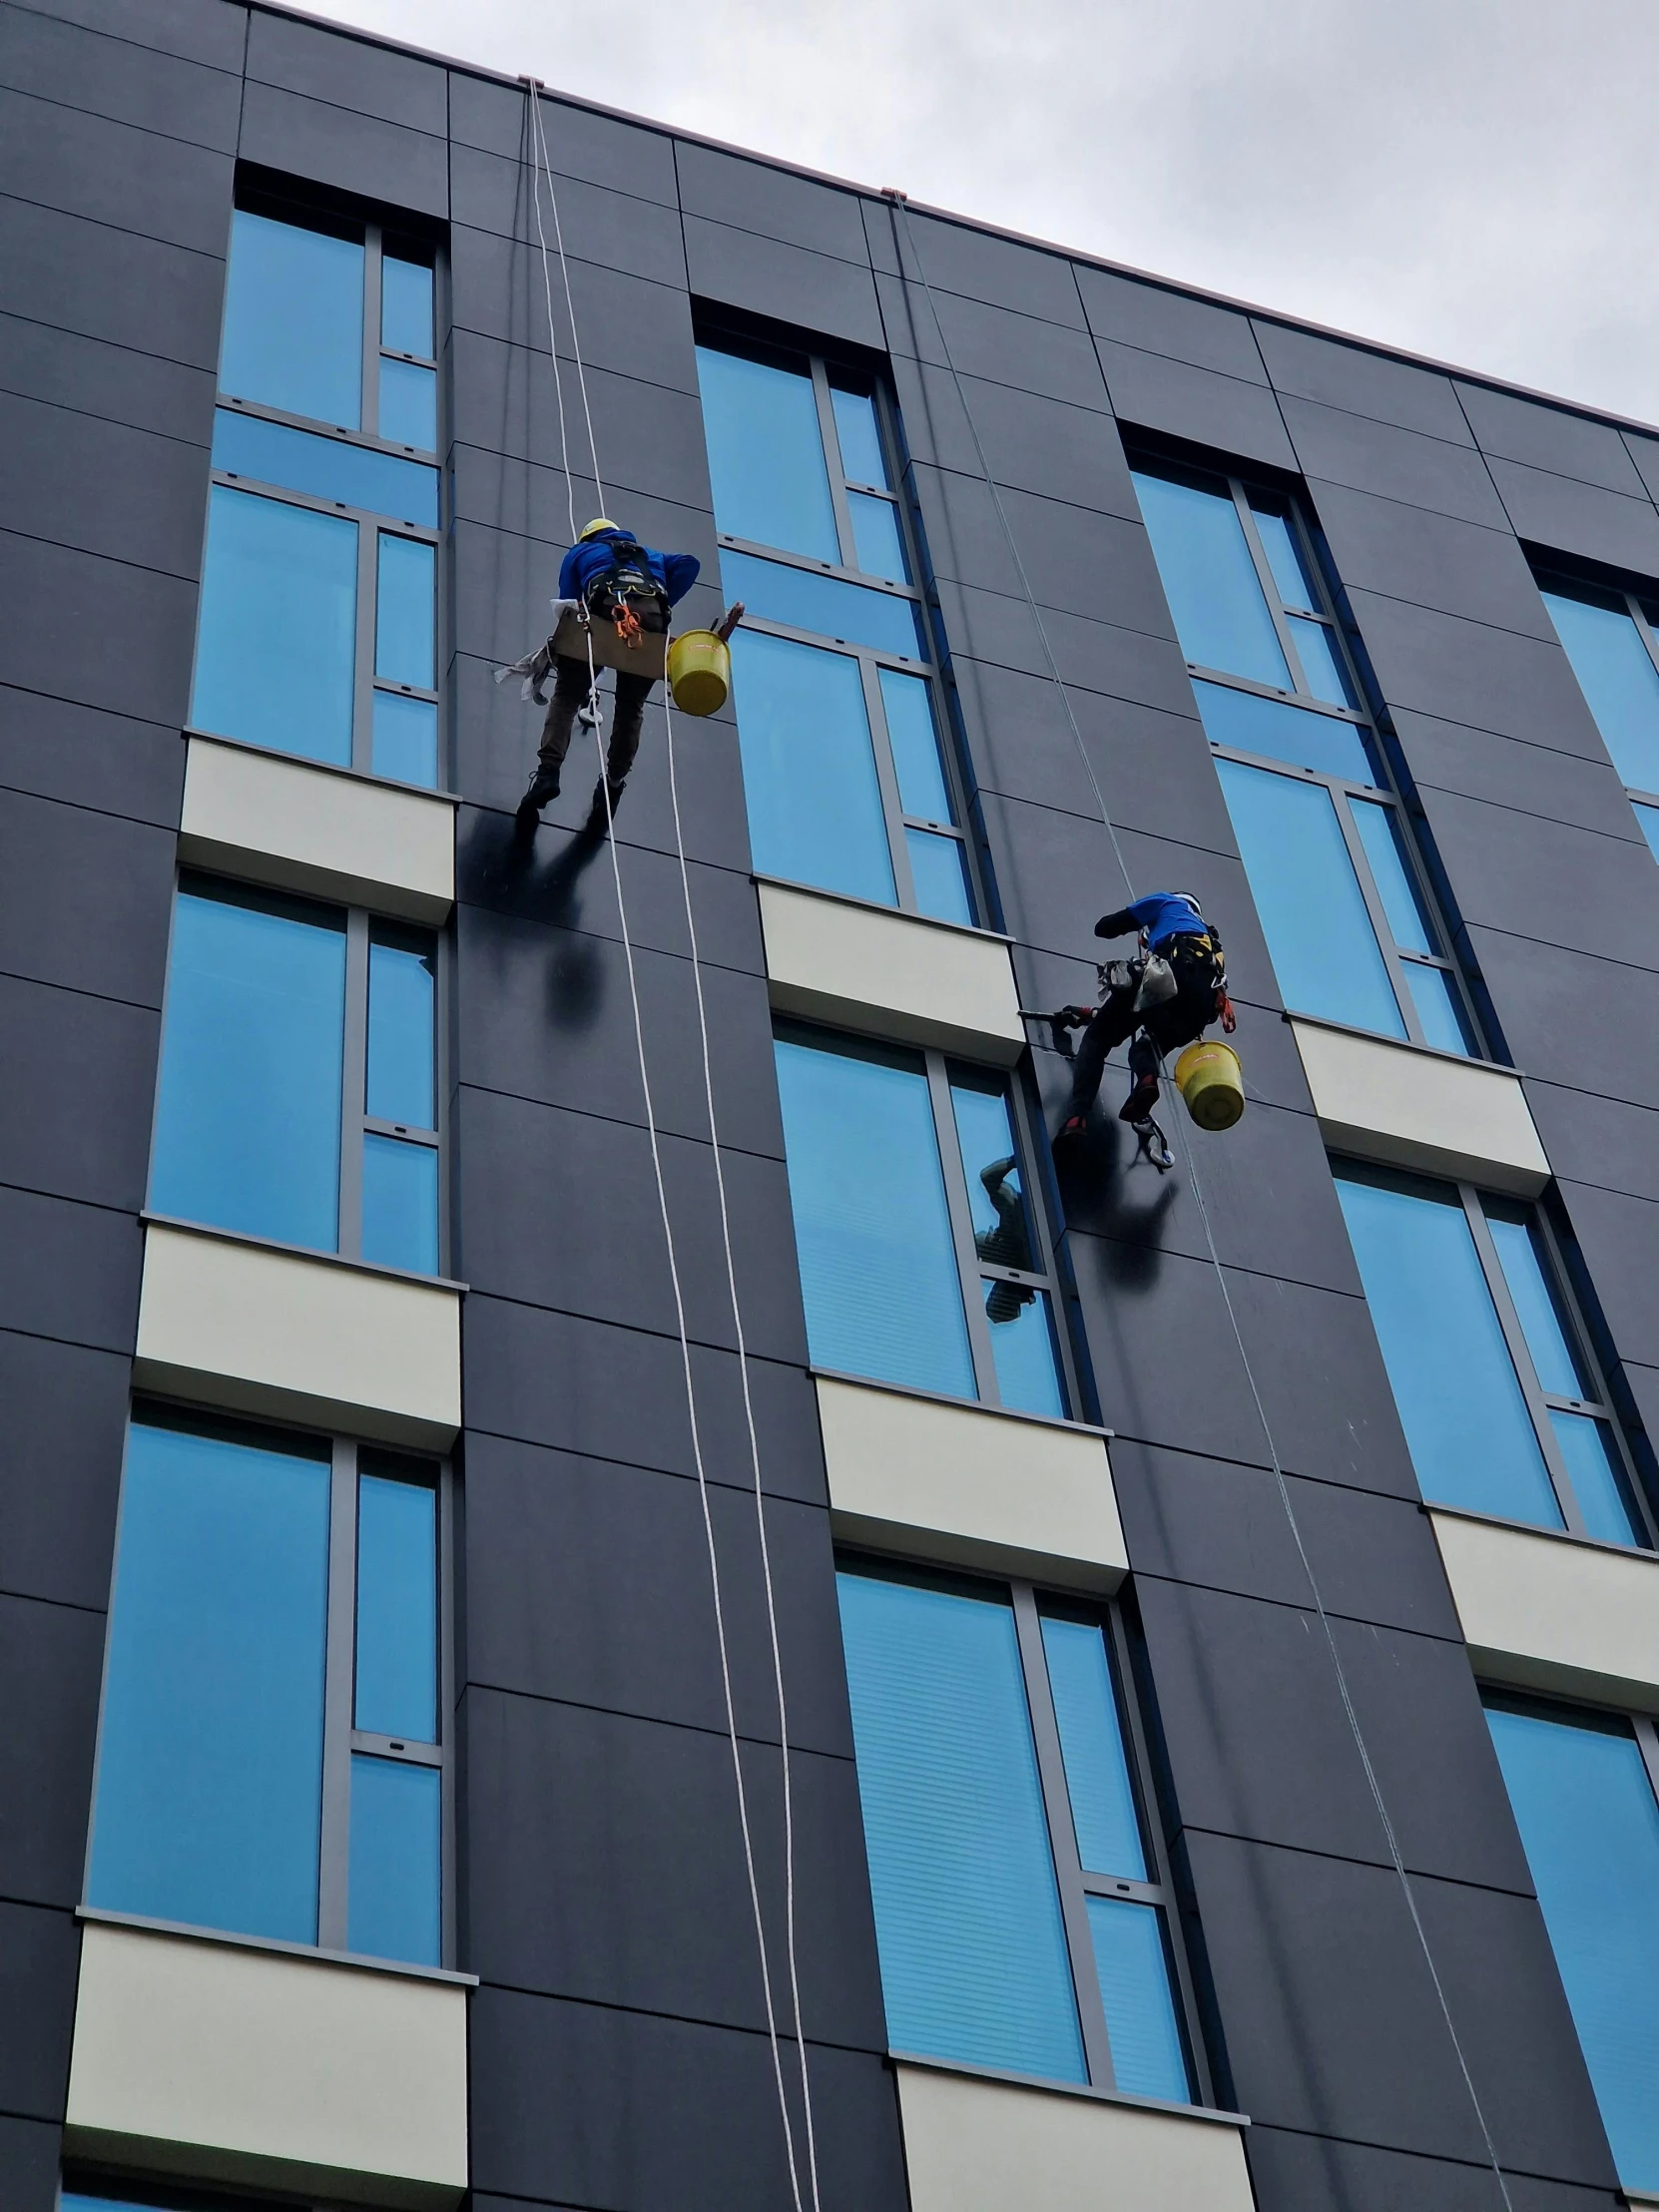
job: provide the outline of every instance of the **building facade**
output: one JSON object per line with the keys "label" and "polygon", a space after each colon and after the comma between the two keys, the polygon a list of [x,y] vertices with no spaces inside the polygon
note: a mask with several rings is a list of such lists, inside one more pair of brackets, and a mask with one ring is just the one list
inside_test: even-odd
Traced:
{"label": "building facade", "polygon": [[[0,1092],[0,2201],[19,2212],[373,2206],[529,2211],[1121,2212],[1577,2212],[1659,2201],[1659,434],[267,7],[226,0],[0,0],[0,406],[5,422]],[[702,564],[679,627],[744,600],[728,705],[700,720],[653,703],[611,838],[585,725],[540,828],[514,826],[543,711],[497,674],[542,639],[566,547],[599,514]],[[1094,997],[1098,916],[1157,888],[1191,892],[1225,942],[1248,1110],[1208,1135],[1166,1094],[1167,1175],[1117,1120],[1121,1062],[1084,1137],[1050,1151],[1073,1073],[1044,1014]]]}

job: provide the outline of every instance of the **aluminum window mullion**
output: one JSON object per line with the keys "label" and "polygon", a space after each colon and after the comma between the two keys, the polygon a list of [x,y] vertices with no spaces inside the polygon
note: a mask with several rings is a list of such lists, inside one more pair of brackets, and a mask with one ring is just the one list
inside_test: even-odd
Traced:
{"label": "aluminum window mullion", "polygon": [[1637,630],[1638,635],[1655,666],[1659,670],[1659,642],[1635,594],[1627,591],[1624,595],[1628,612]]}
{"label": "aluminum window mullion", "polygon": [[1545,1247],[1546,1263],[1556,1295],[1557,1308],[1581,1373],[1594,1384],[1596,1398],[1573,1401],[1576,1406],[1588,1408],[1608,1425],[1624,1475],[1628,1497],[1634,1500],[1638,1520],[1649,1544],[1659,1550],[1659,1527],[1645,1485],[1641,1480],[1622,1424],[1614,1408],[1608,1382],[1580,1315],[1554,1230],[1545,1212],[1535,1207],[1531,1217]]}
{"label": "aluminum window mullion", "polygon": [[846,488],[845,470],[842,463],[826,365],[822,357],[815,354],[809,358],[822,445],[843,567],[856,568],[857,555]]}
{"label": "aluminum window mullion", "polygon": [[1073,1988],[1090,2082],[1097,2088],[1115,2089],[1116,2077],[1096,1964],[1056,1715],[1053,1706],[1039,1616],[1032,1586],[1016,1581],[1010,1591],[1052,1857],[1072,1972]]}
{"label": "aluminum window mullion", "polygon": [[[1190,661],[1185,664],[1190,677],[1226,688],[1239,690],[1280,704],[1293,697],[1282,689],[1230,671],[1216,669]],[[1368,733],[1374,730],[1372,718],[1364,712],[1319,699],[1310,693],[1295,694],[1295,705],[1307,712],[1346,722]]]}
{"label": "aluminum window mullion", "polygon": [[1277,637],[1291,675],[1294,693],[1298,698],[1311,697],[1312,693],[1291,631],[1277,583],[1266,555],[1245,488],[1239,479],[1228,477],[1229,488],[1245,534],[1247,544]]}
{"label": "aluminum window mullion", "polygon": [[361,393],[361,420],[363,429],[378,437],[378,393],[381,319],[381,271],[382,233],[379,224],[370,223],[365,226],[363,346]]}
{"label": "aluminum window mullion", "polygon": [[908,600],[919,605],[925,602],[925,593],[907,583],[876,576],[844,564],[838,568],[815,557],[796,554],[790,550],[736,537],[728,533],[718,533],[716,542],[721,547],[781,566],[794,568],[813,575],[844,581],[872,594]]}
{"label": "aluminum window mullion", "polygon": [[994,1358],[984,1306],[979,1266],[946,1068],[942,1054],[929,1047],[924,1056],[931,1105],[978,1395],[982,1403],[999,1404]]}
{"label": "aluminum window mullion", "polygon": [[350,908],[346,917],[346,976],[342,1062],[338,1248],[342,1257],[359,1258],[362,1250],[362,1163],[366,1100],[367,1021],[369,948],[369,920],[363,909]]}
{"label": "aluminum window mullion", "polygon": [[1455,1186],[1467,1220],[1495,1310],[1556,1498],[1569,1532],[1581,1536],[1589,1534],[1572,1486],[1524,1335],[1477,1191],[1472,1185],[1460,1183]]}
{"label": "aluminum window mullion", "polygon": [[356,1454],[355,1445],[335,1438],[331,1452],[328,1581],[325,1634],[324,1735],[318,1886],[318,1945],[324,1949],[345,1950],[348,1946],[348,1901],[350,1764],[353,1715],[355,1619]]}
{"label": "aluminum window mullion", "polygon": [[1627,1713],[1625,1717],[1632,1727],[1648,1779],[1656,1799],[1659,1800],[1659,1731],[1652,1717],[1645,1714]]}
{"label": "aluminum window mullion", "polygon": [[372,734],[377,586],[378,525],[360,518],[356,524],[358,535],[357,590],[351,767],[365,773],[372,773]]}
{"label": "aluminum window mullion", "polygon": [[[1326,778],[1317,778],[1330,791],[1344,840],[1388,976],[1410,1042],[1423,1047],[1428,1044],[1408,988],[1399,972],[1402,956],[1396,944],[1348,802],[1348,788]],[[1386,794],[1382,804],[1392,804],[1391,794]]]}
{"label": "aluminum window mullion", "polygon": [[919,907],[905,837],[903,814],[878,678],[874,664],[865,652],[858,652],[857,661],[899,908],[914,915]]}
{"label": "aluminum window mullion", "polygon": [[453,1754],[456,1665],[453,1593],[455,1514],[454,1479],[450,1461],[441,1461],[438,1478],[438,1579],[439,1671],[438,1732],[442,1763],[440,1787],[440,1937],[442,1962],[452,1965],[458,1955],[456,1852],[456,1778]]}
{"label": "aluminum window mullion", "polygon": [[1058,1260],[1045,1203],[1028,1164],[1037,1156],[1025,1090],[1016,1070],[1008,1072],[1006,1094],[1013,1127],[1018,1171],[1040,1275],[1035,1279],[1047,1296],[1053,1342],[1058,1354],[1061,1387],[1069,1419],[1081,1418],[1084,1402],[1073,1355],[1073,1347],[1063,1303]]}

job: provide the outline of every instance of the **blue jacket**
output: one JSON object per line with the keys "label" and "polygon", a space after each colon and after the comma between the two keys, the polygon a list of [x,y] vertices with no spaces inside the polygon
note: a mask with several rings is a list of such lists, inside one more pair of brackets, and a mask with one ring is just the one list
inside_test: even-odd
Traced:
{"label": "blue jacket", "polygon": [[1132,929],[1145,930],[1151,950],[1157,951],[1172,937],[1182,934],[1207,934],[1208,926],[1195,900],[1187,894],[1160,891],[1147,894],[1124,908],[1102,917],[1095,930],[1096,935],[1111,937],[1127,934]]}
{"label": "blue jacket", "polygon": [[[620,530],[609,530],[573,545],[562,559],[558,589],[561,599],[581,600],[589,584],[609,571],[613,560],[612,547],[619,541],[629,541],[630,533]],[[700,562],[688,554],[665,554],[642,545],[648,569],[672,605],[678,604],[698,578]]]}

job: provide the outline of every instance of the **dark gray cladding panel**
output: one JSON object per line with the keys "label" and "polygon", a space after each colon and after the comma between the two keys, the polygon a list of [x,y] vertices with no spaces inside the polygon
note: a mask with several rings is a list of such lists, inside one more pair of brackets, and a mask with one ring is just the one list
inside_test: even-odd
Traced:
{"label": "dark gray cladding panel", "polygon": [[1342,583],[1554,642],[1555,634],[1531,571],[1513,535],[1373,494],[1327,483],[1314,483],[1309,489]]}
{"label": "dark gray cladding panel", "polygon": [[16,793],[0,793],[0,830],[9,859],[0,874],[0,972],[91,992],[150,1008],[160,1007],[164,974],[174,858],[174,838],[157,828]]}
{"label": "dark gray cladding panel", "polygon": [[1621,432],[1623,442],[1633,461],[1650,497],[1659,498],[1659,439],[1628,430]]}
{"label": "dark gray cladding panel", "polygon": [[1455,388],[1481,451],[1637,497],[1643,496],[1644,486],[1617,429],[1540,400],[1494,390],[1481,385],[1459,382]]}
{"label": "dark gray cladding panel", "polygon": [[12,1330],[130,1357],[134,1348],[142,1258],[142,1233],[136,1216],[0,1186],[0,1330]]}
{"label": "dark gray cladding panel", "polygon": [[242,159],[399,208],[442,219],[448,212],[446,140],[250,79],[245,90],[240,149]]}
{"label": "dark gray cladding panel", "polygon": [[1652,1107],[1631,1104],[1591,1091],[1528,1080],[1524,1095],[1554,1172],[1562,1178],[1659,1202],[1659,1114]]}
{"label": "dark gray cladding panel", "polygon": [[[765,2035],[486,1987],[471,2000],[472,2183],[476,2192],[584,2206],[627,2206],[631,2212],[718,2212],[788,2203],[791,2191],[772,2060]],[[907,2204],[893,2079],[881,2056],[815,2045],[808,2052],[824,2203],[902,2212]],[[792,2050],[784,2046],[793,2105],[799,2086]],[[793,2119],[799,2158],[804,2159],[802,2115],[797,2105]]]}
{"label": "dark gray cladding panel", "polygon": [[[1113,1481],[1138,1587],[1151,1575],[1306,1609],[1311,1601],[1310,1583],[1272,1470],[1210,1459],[1118,1437],[1111,1446]],[[1428,1523],[1415,1502],[1292,1475],[1287,1478],[1292,1508],[1328,1613],[1461,1642],[1461,1632]]]}
{"label": "dark gray cladding panel", "polygon": [[37,400],[0,392],[0,451],[5,454],[7,524],[22,536],[41,539],[196,582],[201,560],[209,477],[208,449]]}
{"label": "dark gray cladding panel", "polygon": [[1307,478],[1326,480],[1500,530],[1510,527],[1482,456],[1466,447],[1313,401],[1282,394],[1279,406]]}
{"label": "dark gray cladding panel", "polygon": [[1073,268],[1090,329],[1099,337],[1237,378],[1264,383],[1268,380],[1249,318],[1240,312],[1151,283],[1076,263]]}
{"label": "dark gray cladding panel", "polygon": [[[1160,1580],[1136,1584],[1160,1722],[1181,1820],[1189,1831],[1201,1830],[1387,1867],[1392,1863],[1323,1628],[1314,1611]],[[1349,1692],[1404,1861],[1410,1871],[1532,1895],[1528,1872],[1464,1648],[1457,1642],[1343,1620],[1331,1624]]]}
{"label": "dark gray cladding panel", "polygon": [[143,1204],[149,1152],[148,1100],[153,1093],[159,1028],[154,1010],[0,974],[0,1026],[13,1068],[31,1078],[0,1085],[0,1181],[54,1195],[136,1211]]}
{"label": "dark gray cladding panel", "polygon": [[212,370],[188,366],[15,316],[0,314],[0,389],[117,423],[206,446],[211,436],[216,379]]}
{"label": "dark gray cladding panel", "polygon": [[1257,316],[1252,327],[1276,390],[1466,446],[1474,442],[1449,376],[1365,348]]}
{"label": "dark gray cladding panel", "polygon": [[1123,422],[1206,445],[1227,456],[1293,471],[1298,463],[1273,393],[1265,386],[1104,339],[1095,340],[1114,411]]}
{"label": "dark gray cladding panel", "polygon": [[675,147],[681,205],[686,213],[867,267],[869,259],[857,195],[793,174],[762,162],[748,160],[682,140]]}
{"label": "dark gray cladding panel", "polygon": [[62,2129],[49,2122],[0,2116],[0,2192],[13,2212],[58,2212]]}
{"label": "dark gray cladding panel", "polygon": [[[1254,2121],[1475,2164],[1484,2156],[1481,2132],[1461,2078],[1398,1880],[1386,1869],[1189,1832],[1186,1842],[1237,2094]],[[1537,1906],[1530,1899],[1417,1876],[1412,1888],[1449,2007],[1503,2165],[1606,2189],[1614,2183],[1601,2125]]]}
{"label": "dark gray cladding panel", "polygon": [[1048,608],[1036,612],[1025,598],[938,580],[939,619],[950,650],[1021,673],[1060,677],[1065,683],[1180,715],[1193,711],[1193,696],[1182,656],[1173,639]]}
{"label": "dark gray cladding panel", "polygon": [[155,240],[214,256],[224,255],[228,233],[233,162],[230,155],[19,92],[0,89],[0,192]]}
{"label": "dark gray cladding panel", "polygon": [[[550,548],[554,562],[552,588],[556,588],[558,564],[572,539],[569,495],[563,470],[516,459],[465,443],[452,449],[453,505],[457,522],[508,531],[520,539],[538,541],[535,558]],[[694,555],[700,563],[704,585],[718,585],[718,553],[713,516],[706,510],[628,489],[627,525],[648,544]],[[499,575],[514,549],[497,547],[489,537],[474,537],[465,570]],[[576,530],[589,519],[584,508],[576,508]],[[533,579],[538,589],[546,577],[544,569]]]}
{"label": "dark gray cladding panel", "polygon": [[1659,1365],[1659,1288],[1653,1264],[1656,1238],[1659,1234],[1659,1207],[1653,1200],[1564,1180],[1558,1188],[1618,1357],[1649,1366]]}
{"label": "dark gray cladding panel", "polygon": [[[678,1473],[695,1473],[681,1352],[677,1340],[473,1294],[468,1302],[462,1361],[468,1424],[491,1433]],[[799,1368],[751,1360],[748,1373],[767,1490],[823,1504],[825,1488],[816,1396],[809,1377]],[[706,1468],[751,1482],[749,1441],[736,1357],[693,1346],[692,1371]]]}
{"label": "dark gray cladding panel", "polygon": [[1659,515],[1646,495],[1631,498],[1567,476],[1554,474],[1495,456],[1487,464],[1517,535],[1543,547],[1649,575],[1659,572]]}
{"label": "dark gray cladding panel", "polygon": [[391,48],[256,9],[251,16],[247,52],[248,78],[417,131],[442,136],[448,127],[446,71],[439,66]]}
{"label": "dark gray cladding panel", "polygon": [[128,1409],[130,1371],[126,1358],[33,1336],[0,1333],[0,1389],[8,1414],[7,1480],[0,1487],[0,1548],[7,1589],[67,1607],[104,1608],[108,1602],[119,1484]]}
{"label": "dark gray cladding panel", "polygon": [[865,227],[874,266],[885,274],[902,274],[920,290],[922,276],[934,289],[1004,306],[1058,325],[1083,328],[1084,318],[1071,266],[1061,254],[918,213],[899,214],[892,204],[864,200]]}
{"label": "dark gray cladding panel", "polygon": [[688,214],[684,218],[686,264],[692,292],[712,301],[765,314],[811,332],[881,350],[882,324],[871,273],[864,267]]}
{"label": "dark gray cladding panel", "polygon": [[246,45],[248,9],[225,0],[48,0],[51,16],[134,44],[240,74]]}
{"label": "dark gray cladding panel", "polygon": [[[581,2000],[764,2032],[766,2013],[730,1745],[724,1729],[687,1728],[473,1686],[465,1694],[468,1959],[484,1980]],[[853,1762],[796,1749],[792,1754],[801,2004],[810,2036],[881,2052],[885,2039]],[[775,1746],[743,1746],[744,1781],[756,1873],[775,1970],[774,1999],[787,2005],[781,1765]]]}
{"label": "dark gray cladding panel", "polygon": [[1464,920],[1589,953],[1659,967],[1659,872],[1646,845],[1428,788],[1421,794],[1428,824]]}
{"label": "dark gray cladding panel", "polygon": [[8,534],[0,537],[0,599],[8,613],[0,641],[0,682],[180,728],[188,704],[197,594],[193,584],[152,571]]}
{"label": "dark gray cladding panel", "polygon": [[35,693],[0,687],[0,718],[7,734],[0,756],[0,786],[77,805],[96,787],[101,811],[175,830],[180,817],[185,751],[177,727],[138,722]]}
{"label": "dark gray cladding panel", "polygon": [[[671,134],[544,97],[539,114],[551,167],[556,177],[570,177],[602,185],[673,208],[679,204]],[[449,125],[452,142],[515,160],[531,160],[526,97],[523,88],[494,83],[458,70],[450,72]]]}
{"label": "dark gray cladding panel", "polygon": [[7,270],[6,307],[18,315],[212,371],[218,363],[224,260],[19,200],[0,200],[0,258]]}
{"label": "dark gray cladding panel", "polygon": [[1082,407],[1005,384],[963,374],[959,385],[948,369],[898,354],[889,357],[907,449],[915,460],[979,477],[988,469],[994,483],[1138,521],[1140,511],[1118,433],[1110,417],[1093,407]]}
{"label": "dark gray cladding panel", "polygon": [[1605,756],[1587,757],[1400,710],[1392,718],[1411,776],[1419,787],[1433,787],[1632,843],[1646,844],[1620,781]]}
{"label": "dark gray cladding panel", "polygon": [[[523,244],[528,251],[514,260],[515,273],[533,291],[533,307],[546,320],[540,257],[541,238],[545,236],[556,309],[563,309],[563,271],[558,255],[561,234],[567,263],[582,261],[685,289],[687,269],[678,212],[628,192],[578,179],[556,178],[551,194],[543,176],[540,195],[541,233],[536,222],[535,170],[523,163],[461,146],[451,150],[451,211],[454,222]],[[626,239],[626,254],[618,255],[618,241]],[[586,355],[586,319],[580,329]]]}
{"label": "dark gray cladding panel", "polygon": [[89,1804],[104,1644],[104,1613],[8,1594],[0,1597],[0,1792],[12,1813],[0,1826],[0,1890],[13,1901],[72,1909],[81,1899],[85,1866]]}
{"label": "dark gray cladding panel", "polygon": [[1601,741],[1560,646],[1355,589],[1348,595],[1385,702],[1533,742],[1582,751],[1590,760],[1601,757]]}
{"label": "dark gray cladding panel", "polygon": [[240,114],[241,10],[224,10],[240,22],[235,55],[226,67],[212,68],[124,38],[111,38],[21,6],[7,5],[0,13],[0,80],[16,89],[107,119],[229,154],[236,151]]}
{"label": "dark gray cladding panel", "polygon": [[[470,1683],[720,1734],[726,1723],[705,1523],[698,1485],[686,1477],[472,1433],[466,1446],[465,1673]],[[766,1524],[792,1745],[807,1751],[850,1758],[851,1745],[828,1517],[822,1508],[772,1496],[767,1499]],[[746,1739],[763,1744],[779,1741],[779,1715],[754,1495],[740,1484],[743,1468],[723,1463],[709,1491],[738,1727]]]}
{"label": "dark gray cladding panel", "polygon": [[[1396,2212],[1407,2204],[1415,2212],[1491,2212],[1501,2201],[1489,2163],[1438,2160],[1264,2126],[1257,2121],[1245,2135],[1246,2152],[1259,2203],[1275,2212]],[[1582,2187],[1506,2172],[1504,2182],[1512,2212],[1612,2212],[1625,2201],[1609,2188]]]}
{"label": "dark gray cladding panel", "polygon": [[64,2113],[80,1947],[79,1932],[71,1913],[7,1901],[0,1904],[0,2107],[15,2117],[61,2122]]}
{"label": "dark gray cladding panel", "polygon": [[1089,334],[1001,305],[935,288],[931,299],[920,284],[877,273],[876,280],[889,352],[1101,412],[1110,412],[1104,379]]}
{"label": "dark gray cladding panel", "polygon": [[[475,427],[494,418],[481,410],[493,395],[499,409],[507,368],[549,386],[546,399],[553,439],[536,450],[551,463],[558,454],[556,405],[547,361],[547,318],[538,265],[525,247],[457,225],[450,233],[451,293],[453,308],[452,360],[462,389],[456,393],[478,442],[501,448],[504,425],[491,434]],[[682,283],[672,286],[572,258],[569,273],[583,362],[588,371],[609,370],[695,395],[698,388],[690,303]],[[562,276],[553,295],[561,378],[568,379],[568,423],[576,441],[575,455],[586,465],[586,437]],[[499,352],[522,348],[535,358],[489,366],[491,338],[511,340]],[[485,380],[482,394],[467,390],[476,377]]]}
{"label": "dark gray cladding panel", "polygon": [[1659,1096],[1659,979],[1650,970],[1475,926],[1469,931],[1474,953],[1497,1008],[1512,1058],[1521,1073],[1645,1106]]}

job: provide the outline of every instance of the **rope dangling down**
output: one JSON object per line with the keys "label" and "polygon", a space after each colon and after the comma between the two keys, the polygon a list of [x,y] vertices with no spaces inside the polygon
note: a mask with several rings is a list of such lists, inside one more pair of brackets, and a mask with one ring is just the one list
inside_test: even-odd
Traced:
{"label": "rope dangling down", "polygon": [[[1328,1611],[1301,1530],[1266,1408],[1246,1348],[1200,1184],[1190,1133],[1182,1130],[1188,1177],[1231,1329],[1269,1454],[1281,1502],[1321,1624],[1345,1713],[1397,1879],[1503,2205],[1512,2212],[1513,2205],[1497,2152],[1436,1965],[1384,1797],[1366,1741]],[[996,481],[993,477],[914,237],[905,195],[890,191],[885,195],[901,223],[909,257],[920,280],[985,483],[991,495],[1056,690],[1129,896],[1134,901],[1134,883],[1100,784],[1090,759]]]}
{"label": "rope dangling down", "polygon": [[[645,1048],[634,952],[625,903],[602,726],[595,714],[594,733],[648,1135],[673,1296],[693,1456],[702,1510],[718,1644],[727,1732],[761,1973],[770,2048],[795,2212],[806,2212],[801,2165],[787,2091],[769,1948],[759,1891],[747,1789],[743,1771],[710,1486],[705,1464],[683,1292],[661,1158],[659,1132]],[[789,1727],[758,1437],[739,1295],[713,1083],[711,1047],[677,785],[672,710],[665,691],[669,780],[677,857],[689,940],[728,1289],[736,1333],[780,1729],[786,1884],[786,1942],[794,2040],[797,2046],[806,2141],[806,2178],[813,2212],[821,2212],[814,2112],[797,1961],[794,1819]],[[572,542],[576,528],[546,238],[541,225],[540,188],[545,174],[592,463],[602,508],[604,499],[551,165],[535,80],[525,79],[538,167],[534,189]],[[587,642],[591,705],[597,706],[597,676],[590,633]]]}

